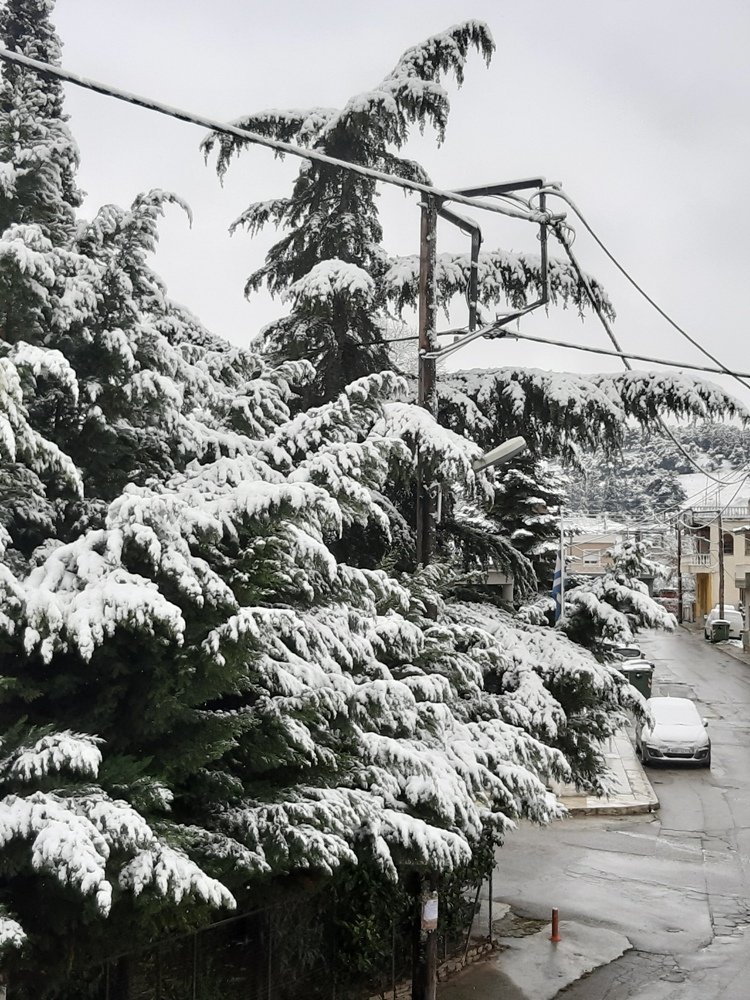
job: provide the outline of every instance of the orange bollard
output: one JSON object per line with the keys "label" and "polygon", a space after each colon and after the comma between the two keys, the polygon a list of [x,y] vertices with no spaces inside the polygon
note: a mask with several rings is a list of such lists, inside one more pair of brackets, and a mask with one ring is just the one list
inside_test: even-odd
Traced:
{"label": "orange bollard", "polygon": [[550,938],[550,942],[557,943],[562,939],[559,932],[559,912],[557,908],[552,908],[552,933]]}

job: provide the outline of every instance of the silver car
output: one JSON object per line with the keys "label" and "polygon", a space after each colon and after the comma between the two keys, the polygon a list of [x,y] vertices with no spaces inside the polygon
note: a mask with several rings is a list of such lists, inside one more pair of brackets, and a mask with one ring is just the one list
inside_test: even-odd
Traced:
{"label": "silver car", "polygon": [[702,719],[694,702],[687,698],[655,697],[647,700],[647,706],[654,724],[639,723],[636,732],[636,747],[644,766],[658,762],[669,764],[690,763],[711,767],[711,742],[706,731],[707,721]]}

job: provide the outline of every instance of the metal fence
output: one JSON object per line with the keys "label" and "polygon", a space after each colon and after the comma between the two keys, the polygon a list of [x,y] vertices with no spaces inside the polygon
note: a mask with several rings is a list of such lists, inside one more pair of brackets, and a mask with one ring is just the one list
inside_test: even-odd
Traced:
{"label": "metal fence", "polygon": [[[343,917],[336,899],[319,893],[225,920],[193,933],[162,941],[159,945],[122,955],[97,971],[93,994],[99,1000],[361,1000],[372,997],[394,1000],[403,996],[410,983],[413,909],[406,906],[372,928],[366,949],[355,950],[347,916]],[[491,908],[488,927],[478,928],[474,919],[480,894],[475,887],[465,894],[448,927],[438,929],[438,961],[466,956],[474,922],[474,937],[491,935]],[[482,907],[481,924],[487,924],[486,902]]]}

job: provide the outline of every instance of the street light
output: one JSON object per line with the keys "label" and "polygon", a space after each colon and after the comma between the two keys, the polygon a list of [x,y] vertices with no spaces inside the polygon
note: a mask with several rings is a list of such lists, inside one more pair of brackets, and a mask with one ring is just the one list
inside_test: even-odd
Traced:
{"label": "street light", "polygon": [[482,456],[473,463],[473,468],[475,472],[507,462],[514,458],[526,450],[527,446],[525,439],[521,436],[517,436],[504,442]]}

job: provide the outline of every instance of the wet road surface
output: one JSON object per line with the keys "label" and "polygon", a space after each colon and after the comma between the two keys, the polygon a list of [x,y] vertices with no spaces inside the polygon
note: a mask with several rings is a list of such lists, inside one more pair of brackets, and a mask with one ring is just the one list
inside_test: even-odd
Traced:
{"label": "wet road surface", "polygon": [[647,773],[660,799],[661,809],[652,815],[597,818],[578,817],[542,831],[524,823],[499,852],[493,896],[526,917],[544,917],[557,905],[561,917],[622,931],[633,944],[635,950],[563,991],[559,997],[573,1000],[750,1000],[750,929],[750,864],[750,666],[696,636],[680,631],[673,635],[648,634],[640,645],[656,664],[653,693],[694,698],[708,723],[714,751],[711,770],[680,766],[650,768]]}

